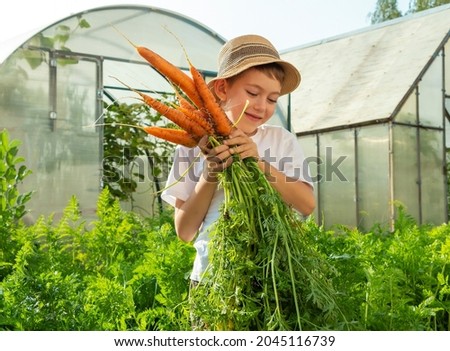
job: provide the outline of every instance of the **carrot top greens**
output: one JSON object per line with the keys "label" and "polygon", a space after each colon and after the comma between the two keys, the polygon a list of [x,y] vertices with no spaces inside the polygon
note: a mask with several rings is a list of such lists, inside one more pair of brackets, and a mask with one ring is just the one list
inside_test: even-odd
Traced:
{"label": "carrot top greens", "polygon": [[303,222],[297,213],[286,205],[278,193],[270,184],[254,159],[248,158],[240,161],[237,156],[233,163],[220,176],[220,186],[224,188],[225,198],[219,219],[210,233],[211,239],[209,247],[209,265],[200,284],[192,291],[191,300],[194,315],[200,328],[210,330],[301,330],[316,329],[318,325],[325,329],[340,320],[345,324],[345,320],[334,297],[336,293],[331,283],[333,270],[315,249],[315,244],[303,234]]}

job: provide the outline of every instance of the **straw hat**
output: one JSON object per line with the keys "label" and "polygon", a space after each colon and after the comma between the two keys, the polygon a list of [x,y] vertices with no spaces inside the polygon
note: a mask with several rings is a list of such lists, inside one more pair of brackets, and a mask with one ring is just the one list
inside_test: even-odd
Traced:
{"label": "straw hat", "polygon": [[225,43],[219,53],[218,60],[219,67],[217,76],[209,82],[210,88],[215,80],[232,77],[251,67],[271,63],[276,63],[280,65],[285,72],[285,76],[281,88],[281,95],[288,94],[297,88],[301,81],[301,77],[300,73],[295,66],[288,62],[281,59],[278,52],[270,41],[258,35],[245,35],[234,38]]}

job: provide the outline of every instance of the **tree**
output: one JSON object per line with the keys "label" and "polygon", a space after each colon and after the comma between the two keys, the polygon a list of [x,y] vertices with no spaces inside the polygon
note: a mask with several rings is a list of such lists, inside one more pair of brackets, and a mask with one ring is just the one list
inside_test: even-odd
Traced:
{"label": "tree", "polygon": [[402,15],[401,11],[398,10],[397,1],[395,0],[377,0],[376,8],[374,12],[369,14],[371,19],[371,24],[379,23],[399,17],[403,16]]}
{"label": "tree", "polygon": [[450,4],[450,0],[411,0],[410,3],[410,10],[407,12],[410,13],[418,12],[429,9],[446,4]]}
{"label": "tree", "polygon": [[409,9],[403,14],[398,8],[397,0],[377,0],[376,6],[374,12],[368,13],[371,20],[371,24],[379,23],[399,17],[429,9],[446,4],[450,4],[450,0],[410,0]]}

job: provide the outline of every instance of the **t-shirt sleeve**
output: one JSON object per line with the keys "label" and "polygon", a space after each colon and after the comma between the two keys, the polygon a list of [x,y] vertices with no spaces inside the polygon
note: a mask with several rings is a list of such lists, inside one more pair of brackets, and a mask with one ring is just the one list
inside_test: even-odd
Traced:
{"label": "t-shirt sleeve", "polygon": [[194,189],[195,185],[198,180],[198,176],[195,173],[196,165],[192,163],[198,162],[195,156],[195,151],[198,148],[188,148],[181,146],[177,146],[174,153],[173,162],[166,183],[165,188],[160,197],[166,202],[172,206],[175,206],[176,199],[186,201]]}
{"label": "t-shirt sleeve", "polygon": [[282,155],[278,162],[278,169],[284,173],[288,177],[293,179],[300,180],[313,186],[313,183],[307,159],[305,157],[304,152],[296,136],[288,131],[285,131],[282,140],[283,140]]}

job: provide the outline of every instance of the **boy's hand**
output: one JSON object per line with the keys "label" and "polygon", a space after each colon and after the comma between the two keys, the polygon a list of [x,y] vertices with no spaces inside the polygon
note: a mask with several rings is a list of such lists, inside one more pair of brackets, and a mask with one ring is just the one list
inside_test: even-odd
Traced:
{"label": "boy's hand", "polygon": [[226,168],[231,165],[232,161],[230,147],[226,145],[220,145],[212,148],[208,140],[208,136],[204,136],[199,142],[198,145],[200,149],[205,156],[204,176],[207,181],[211,181],[213,182],[217,181],[217,173],[221,172]]}
{"label": "boy's hand", "polygon": [[206,165],[204,172],[205,179],[209,181],[217,181],[217,173],[222,171],[231,165],[233,161],[233,155],[239,155],[240,159],[244,159],[249,157],[253,157],[259,161],[259,156],[256,143],[247,135],[242,130],[236,129],[230,134],[229,138],[224,140],[223,144],[212,148],[208,140],[208,136],[204,136],[199,142],[198,145],[202,152],[206,158]]}
{"label": "boy's hand", "polygon": [[239,129],[235,129],[230,135],[228,139],[224,140],[224,144],[230,148],[229,151],[231,155],[238,154],[241,160],[249,157],[253,157],[259,160],[259,155],[256,143],[252,139],[252,138]]}

